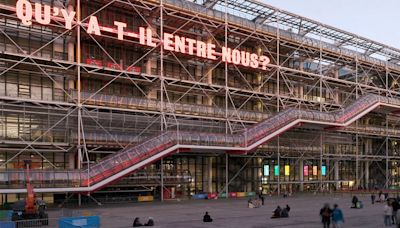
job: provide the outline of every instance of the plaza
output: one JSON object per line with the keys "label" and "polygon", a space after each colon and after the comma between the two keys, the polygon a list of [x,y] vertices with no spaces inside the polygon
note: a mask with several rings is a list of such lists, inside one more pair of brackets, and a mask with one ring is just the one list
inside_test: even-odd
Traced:
{"label": "plaza", "polygon": [[[346,193],[318,195],[308,194],[296,195],[286,198],[274,196],[270,197],[266,196],[265,205],[260,208],[247,208],[247,199],[234,199],[200,200],[172,201],[149,203],[128,203],[104,205],[100,207],[92,206],[80,209],[74,208],[70,209],[79,213],[86,212],[100,216],[101,223],[101,227],[118,228],[131,227],[134,218],[139,216],[142,222],[146,222],[149,217],[153,217],[155,221],[155,227],[176,228],[202,228],[211,227],[244,228],[265,228],[280,227],[317,228],[322,227],[319,212],[324,203],[330,203],[331,207],[336,202],[343,211],[345,220],[345,227],[358,227],[373,228],[384,227],[383,222],[383,210],[384,204],[380,203],[371,204],[370,199],[370,195],[358,195],[359,199],[364,203],[364,208],[360,209],[351,209],[351,195]],[[285,206],[289,204],[291,208],[288,218],[271,219],[272,212],[278,205]],[[213,223],[203,223],[201,219],[207,210],[213,219]],[[56,209],[49,212],[50,217],[57,217],[61,216],[61,209]]]}
{"label": "plaza", "polygon": [[[49,205],[58,205],[68,200],[82,207],[86,207],[85,195],[90,194],[92,202],[126,197],[129,201],[153,200],[153,204],[135,204],[126,211],[117,208],[106,213],[107,207],[95,209],[103,218],[105,226],[129,222],[135,211],[139,214],[142,207],[156,212],[157,221],[166,226],[187,226],[197,219],[207,207],[216,219],[212,225],[251,226],[318,226],[318,211],[324,200],[322,196],[311,197],[312,193],[374,190],[395,191],[400,189],[400,53],[399,49],[255,0],[90,0],[44,0],[39,2],[24,0],[0,0],[0,147],[0,205],[9,205],[24,199],[30,190],[30,201],[42,200]],[[292,216],[286,220],[268,220],[269,212],[285,199],[271,197],[272,204],[257,210],[246,210],[241,199],[192,201],[193,198],[222,196],[245,197],[261,194],[282,196],[283,192],[294,195]],[[367,225],[379,225],[379,205],[356,211],[347,211],[348,201],[339,202],[350,216],[347,224],[357,226],[356,222],[365,220]],[[189,213],[181,217],[169,213],[177,210]]]}

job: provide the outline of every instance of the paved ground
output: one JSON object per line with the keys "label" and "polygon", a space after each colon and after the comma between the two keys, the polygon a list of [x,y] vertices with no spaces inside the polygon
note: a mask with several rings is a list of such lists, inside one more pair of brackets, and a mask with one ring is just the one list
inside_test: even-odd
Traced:
{"label": "paved ground", "polygon": [[[372,205],[368,196],[359,196],[359,199],[363,201],[365,205],[363,209],[350,209],[351,195],[329,195],[323,196],[303,195],[286,198],[276,197],[267,197],[264,207],[253,209],[247,208],[247,199],[193,200],[177,202],[153,203],[129,203],[113,205],[109,205],[93,208],[78,209],[81,211],[88,211],[101,217],[101,221],[102,227],[111,228],[117,228],[132,227],[132,222],[134,217],[140,217],[142,221],[146,221],[149,216],[154,218],[157,227],[176,228],[186,228],[190,227],[199,228],[205,227],[254,228],[287,227],[302,227],[307,228],[322,227],[319,216],[319,211],[323,204],[327,202],[331,204],[338,203],[344,212],[345,220],[345,227],[370,227],[372,228],[383,227],[383,204],[377,203]],[[270,219],[272,212],[277,205],[285,206],[287,204],[291,205],[290,218]],[[202,217],[205,211],[208,211],[214,220],[213,223],[206,224],[202,222]],[[55,217],[59,216],[60,210],[50,211],[50,217]]]}

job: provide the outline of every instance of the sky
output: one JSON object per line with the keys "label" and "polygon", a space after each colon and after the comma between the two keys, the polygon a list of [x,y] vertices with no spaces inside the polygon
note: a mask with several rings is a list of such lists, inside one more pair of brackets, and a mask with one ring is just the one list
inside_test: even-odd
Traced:
{"label": "sky", "polygon": [[400,0],[259,0],[268,4],[287,11],[339,28],[390,46],[400,49]]}

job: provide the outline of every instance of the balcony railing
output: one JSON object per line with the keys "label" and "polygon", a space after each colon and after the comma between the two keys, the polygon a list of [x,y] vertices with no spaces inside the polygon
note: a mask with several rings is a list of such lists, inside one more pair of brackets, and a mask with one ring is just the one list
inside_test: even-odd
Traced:
{"label": "balcony railing", "polygon": [[[305,122],[327,125],[339,126],[348,124],[380,105],[388,105],[392,107],[400,107],[400,99],[382,97],[377,95],[370,94],[359,99],[344,109],[334,113],[327,113],[316,111],[300,110],[291,108],[280,112],[273,116],[237,134],[220,134],[174,131],[166,131],[158,135],[148,139],[139,144],[124,149],[103,159],[97,163],[85,170],[79,171],[73,171],[51,172],[34,170],[34,173],[38,176],[33,178],[33,182],[43,180],[52,182],[55,186],[87,187],[91,186],[102,187],[115,180],[120,172],[128,174],[125,170],[133,171],[131,167],[142,167],[149,163],[153,162],[163,156],[158,155],[165,152],[171,153],[181,146],[185,148],[196,147],[227,150],[249,150],[254,148],[263,143],[267,140],[289,129],[298,123]],[[19,184],[25,179],[19,174],[23,171],[17,171],[13,172],[7,171],[7,173],[0,173],[8,180],[11,174],[13,176],[12,180]],[[13,186],[12,182],[9,186]]]}

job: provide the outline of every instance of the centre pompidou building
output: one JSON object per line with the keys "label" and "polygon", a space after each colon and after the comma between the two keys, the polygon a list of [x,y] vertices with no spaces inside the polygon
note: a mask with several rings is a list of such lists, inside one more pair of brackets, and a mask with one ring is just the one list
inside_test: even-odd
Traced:
{"label": "centre pompidou building", "polygon": [[173,198],[188,198],[200,193],[212,193],[232,197],[256,192],[271,193],[386,188],[396,189],[400,185],[398,173],[400,86],[400,50],[274,7],[255,0],[145,0],[141,1],[129,0],[54,0],[30,1],[0,0],[0,185],[1,203],[11,202],[24,197],[27,178],[26,161],[30,161],[29,179],[38,195],[47,201],[57,201],[75,197],[75,193],[89,193],[96,199],[118,196],[132,197],[150,195],[160,199]]}

